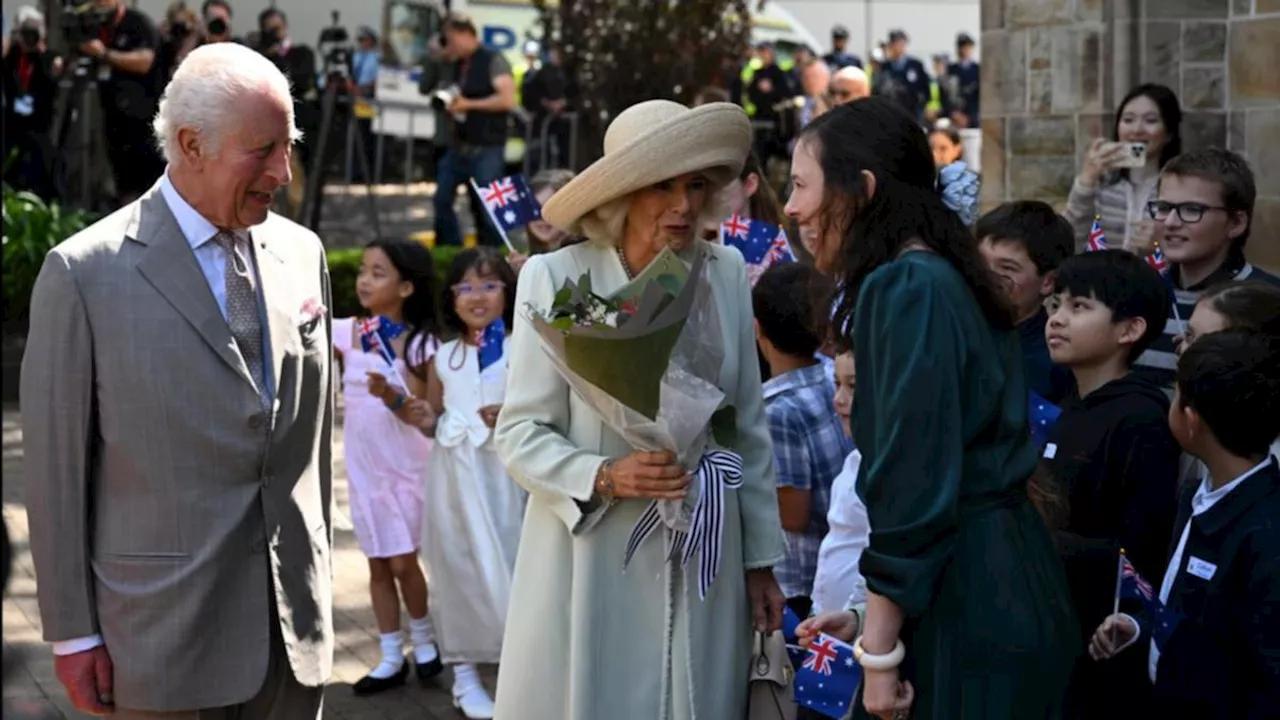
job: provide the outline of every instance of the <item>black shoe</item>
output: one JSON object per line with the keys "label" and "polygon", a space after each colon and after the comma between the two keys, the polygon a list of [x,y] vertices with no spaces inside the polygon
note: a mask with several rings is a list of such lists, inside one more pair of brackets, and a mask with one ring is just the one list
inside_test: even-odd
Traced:
{"label": "black shoe", "polygon": [[437,676],[443,672],[444,666],[439,656],[426,663],[417,663],[415,657],[415,668],[417,677],[420,682],[425,682]]}
{"label": "black shoe", "polygon": [[354,695],[361,696],[367,696],[379,693],[392,688],[403,686],[406,682],[409,671],[409,661],[407,657],[402,664],[400,671],[388,678],[377,678],[367,675],[353,685]]}

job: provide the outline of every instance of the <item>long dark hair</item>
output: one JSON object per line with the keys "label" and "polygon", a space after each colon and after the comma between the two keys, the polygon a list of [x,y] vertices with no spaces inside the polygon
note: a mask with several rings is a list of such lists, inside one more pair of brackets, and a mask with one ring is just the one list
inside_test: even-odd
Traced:
{"label": "long dark hair", "polygon": [[[837,270],[842,275],[841,294],[835,317],[835,327],[851,329],[859,292],[864,281],[877,268],[895,259],[910,242],[919,241],[950,263],[963,277],[988,322],[1001,329],[1013,328],[1014,316],[1012,308],[979,252],[975,239],[958,215],[944,205],[936,187],[937,172],[924,130],[894,101],[884,97],[874,97],[839,106],[821,116],[802,131],[801,142],[817,144],[812,148],[824,174],[825,196],[822,211],[824,237],[831,223],[837,224],[843,238]],[[864,169],[875,177],[875,191],[869,199]]]}
{"label": "long dark hair", "polygon": [[[1182,153],[1182,139],[1180,129],[1182,113],[1177,95],[1168,87],[1152,83],[1145,83],[1132,88],[1118,105],[1114,118],[1112,138],[1118,140],[1118,131],[1126,106],[1133,100],[1139,97],[1147,97],[1155,103],[1165,129],[1166,141],[1159,159],[1159,167],[1163,168],[1167,162]],[[1115,174],[1115,178],[1128,178],[1128,169],[1123,169]]]}
{"label": "long dark hair", "polygon": [[745,182],[751,174],[755,174],[757,178],[757,190],[748,200],[748,212],[750,217],[755,220],[760,220],[776,226],[783,227],[786,223],[786,217],[781,203],[763,168],[762,164],[754,151],[749,154],[738,180]]}
{"label": "long dark hair", "polygon": [[409,329],[405,342],[406,357],[418,338],[439,335],[441,329],[438,281],[431,253],[425,245],[413,240],[393,238],[378,238],[367,244],[366,249],[380,249],[387,257],[402,280],[412,283],[415,291],[403,301],[402,315]]}
{"label": "long dark hair", "polygon": [[453,287],[462,282],[468,271],[473,270],[480,275],[492,275],[504,284],[504,302],[503,317],[508,334],[513,326],[517,277],[515,272],[500,252],[493,248],[482,246],[464,250],[455,256],[447,274],[442,315],[445,328],[459,337],[469,332],[469,328],[458,314],[456,308],[457,299]]}

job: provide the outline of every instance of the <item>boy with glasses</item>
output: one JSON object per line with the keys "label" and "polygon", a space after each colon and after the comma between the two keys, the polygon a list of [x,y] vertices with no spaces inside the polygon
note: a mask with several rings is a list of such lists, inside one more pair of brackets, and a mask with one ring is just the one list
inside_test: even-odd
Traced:
{"label": "boy with glasses", "polygon": [[1173,288],[1174,301],[1163,333],[1136,362],[1134,370],[1165,387],[1171,387],[1176,369],[1175,339],[1185,331],[1185,324],[1201,294],[1208,288],[1221,282],[1257,278],[1280,285],[1279,279],[1254,267],[1245,259],[1244,248],[1250,234],[1256,193],[1254,175],[1247,162],[1236,153],[1217,147],[1178,155],[1166,165],[1161,174],[1157,199],[1148,204],[1149,215],[1156,221],[1159,247],[1170,264],[1168,278]]}

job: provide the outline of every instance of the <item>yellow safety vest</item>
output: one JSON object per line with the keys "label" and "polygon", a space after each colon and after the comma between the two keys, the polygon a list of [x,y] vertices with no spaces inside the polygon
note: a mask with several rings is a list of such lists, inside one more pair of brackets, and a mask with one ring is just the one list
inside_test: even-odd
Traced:
{"label": "yellow safety vest", "polygon": [[[742,85],[742,106],[749,117],[754,117],[757,110],[756,106],[751,102],[747,89],[750,85],[755,73],[763,65],[758,57],[753,57],[744,67],[741,73]],[[790,72],[794,67],[794,60],[785,59],[778,62],[779,68],[786,72]]]}

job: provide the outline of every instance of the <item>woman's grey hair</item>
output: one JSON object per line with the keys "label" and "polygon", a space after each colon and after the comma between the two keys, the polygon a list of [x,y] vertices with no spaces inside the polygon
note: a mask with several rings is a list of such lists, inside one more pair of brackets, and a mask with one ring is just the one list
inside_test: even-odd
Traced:
{"label": "woman's grey hair", "polygon": [[266,89],[288,102],[291,141],[296,142],[303,136],[295,124],[289,81],[278,68],[258,52],[236,43],[215,43],[202,46],[192,51],[179,66],[165,90],[153,126],[155,135],[165,159],[171,163],[179,161],[178,132],[184,127],[194,129],[205,138],[205,146],[213,155],[218,152],[224,131],[246,97]]}
{"label": "woman's grey hair", "polygon": [[[579,221],[580,232],[590,242],[611,246],[619,243],[624,233],[627,215],[631,205],[633,193],[606,203],[584,214]],[[726,179],[718,175],[708,175],[708,180],[712,182],[712,191],[700,215],[694,222],[693,228],[700,228],[711,222],[718,223],[724,219],[724,209],[727,205],[726,198],[728,184],[733,178]]]}

